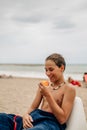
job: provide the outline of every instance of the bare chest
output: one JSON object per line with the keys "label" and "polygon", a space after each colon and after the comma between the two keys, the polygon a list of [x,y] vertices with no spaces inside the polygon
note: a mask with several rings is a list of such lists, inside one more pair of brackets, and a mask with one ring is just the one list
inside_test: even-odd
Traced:
{"label": "bare chest", "polygon": [[[62,89],[55,90],[51,89],[50,90],[52,95],[59,106],[61,107],[63,100],[64,94],[64,90]],[[47,101],[45,97],[42,98],[44,98],[43,101],[44,99],[44,104],[47,104]]]}
{"label": "bare chest", "polygon": [[59,106],[61,106],[63,101],[64,94],[64,90],[60,89],[58,90],[51,90],[51,92],[55,100]]}

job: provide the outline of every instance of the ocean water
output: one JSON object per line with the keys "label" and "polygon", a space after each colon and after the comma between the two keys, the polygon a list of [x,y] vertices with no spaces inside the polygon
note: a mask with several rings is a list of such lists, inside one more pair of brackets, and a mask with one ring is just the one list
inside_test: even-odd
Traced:
{"label": "ocean water", "polygon": [[[0,64],[0,75],[4,74],[8,76],[10,75],[13,76],[20,77],[24,77],[39,78],[47,78],[47,76],[45,74],[44,65],[38,65],[36,64],[30,65],[14,64]],[[83,80],[83,76],[84,72],[87,72],[87,65],[83,64],[76,65],[75,63],[74,65],[70,64],[72,65],[68,65],[67,64],[66,69],[64,73],[65,79],[68,79],[69,76],[73,78],[74,79],[79,80]]]}

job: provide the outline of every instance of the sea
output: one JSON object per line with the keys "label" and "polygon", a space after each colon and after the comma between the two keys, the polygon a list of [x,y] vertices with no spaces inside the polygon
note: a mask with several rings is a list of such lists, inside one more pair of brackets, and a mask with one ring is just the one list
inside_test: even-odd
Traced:
{"label": "sea", "polygon": [[[4,74],[8,76],[20,77],[39,78],[43,79],[42,78],[46,79],[47,77],[45,74],[45,72],[44,65],[40,64],[0,64],[0,75],[3,75]],[[81,81],[83,80],[83,76],[86,71],[87,73],[87,64],[67,64],[66,67],[66,69],[64,73],[64,76],[67,81],[68,77],[71,77],[76,80],[81,80]]]}

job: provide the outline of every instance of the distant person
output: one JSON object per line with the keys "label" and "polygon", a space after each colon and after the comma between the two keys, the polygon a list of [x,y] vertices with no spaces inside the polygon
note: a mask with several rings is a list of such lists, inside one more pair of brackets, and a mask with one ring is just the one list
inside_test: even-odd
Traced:
{"label": "distant person", "polygon": [[1,78],[12,78],[12,76],[10,74],[9,76],[5,74],[1,74],[0,77]]}
{"label": "distant person", "polygon": [[83,81],[87,83],[87,72],[85,72],[83,76]]}
{"label": "distant person", "polygon": [[[59,54],[55,53],[48,56],[45,61],[45,72],[49,79],[49,83],[48,87],[45,87],[42,83],[42,82],[39,83],[37,92],[35,98],[33,102],[26,113],[25,113],[23,117],[22,116],[23,121],[21,124],[23,123],[23,128],[19,129],[22,130],[60,130],[65,130],[66,126],[66,123],[69,118],[70,115],[73,107],[74,101],[76,94],[75,88],[71,85],[65,82],[64,76],[63,73],[65,69],[66,65],[64,58]],[[0,130],[13,130],[14,123],[12,122],[12,118],[7,114],[5,115],[1,114],[0,117]],[[41,103],[41,108],[40,106]],[[6,122],[5,120],[6,118]],[[19,130],[18,128],[17,130]],[[19,124],[20,126],[20,123]]]}
{"label": "distant person", "polygon": [[71,78],[72,77],[68,77],[68,82],[74,85],[76,85],[80,87],[82,86],[80,82]]}

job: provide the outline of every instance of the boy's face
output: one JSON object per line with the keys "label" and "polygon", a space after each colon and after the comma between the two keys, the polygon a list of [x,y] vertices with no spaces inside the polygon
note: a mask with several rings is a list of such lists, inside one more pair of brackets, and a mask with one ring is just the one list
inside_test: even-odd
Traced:
{"label": "boy's face", "polygon": [[63,70],[64,67],[62,65],[60,68],[56,65],[54,61],[50,60],[47,60],[45,63],[45,68],[46,74],[50,80],[51,82],[55,82],[59,80],[61,77]]}

